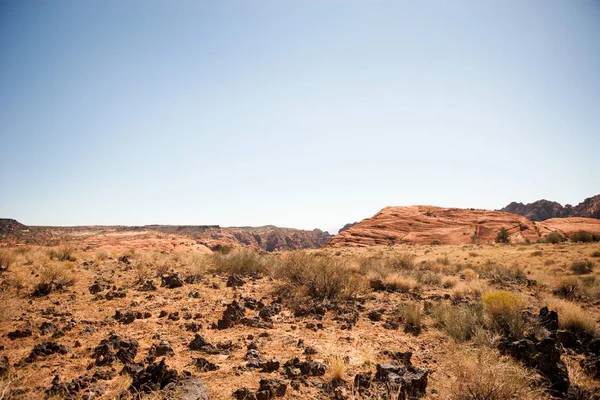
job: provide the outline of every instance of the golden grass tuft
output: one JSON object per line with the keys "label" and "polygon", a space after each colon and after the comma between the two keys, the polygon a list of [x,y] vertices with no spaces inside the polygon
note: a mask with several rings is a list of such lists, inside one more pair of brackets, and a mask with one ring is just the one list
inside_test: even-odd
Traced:
{"label": "golden grass tuft", "polygon": [[549,309],[557,311],[559,316],[559,324],[561,328],[571,330],[580,330],[588,333],[592,335],[597,336],[599,332],[596,322],[593,316],[589,314],[578,305],[572,302],[552,297],[546,299],[546,305]]}
{"label": "golden grass tuft", "polygon": [[524,328],[524,322],[522,316],[522,312],[526,304],[521,299],[509,292],[505,291],[491,291],[482,296],[482,300],[485,310],[490,317],[491,327],[503,333],[509,333],[517,337],[522,336]]}
{"label": "golden grass tuft", "polygon": [[468,281],[471,281],[477,278],[477,274],[473,269],[467,268],[460,272],[460,275],[461,279]]}

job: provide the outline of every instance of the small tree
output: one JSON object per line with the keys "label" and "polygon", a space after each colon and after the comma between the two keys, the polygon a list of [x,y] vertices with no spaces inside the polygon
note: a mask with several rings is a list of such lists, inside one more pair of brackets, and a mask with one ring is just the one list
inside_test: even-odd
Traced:
{"label": "small tree", "polygon": [[506,228],[502,227],[496,237],[495,242],[498,243],[510,243],[510,238],[508,232]]}

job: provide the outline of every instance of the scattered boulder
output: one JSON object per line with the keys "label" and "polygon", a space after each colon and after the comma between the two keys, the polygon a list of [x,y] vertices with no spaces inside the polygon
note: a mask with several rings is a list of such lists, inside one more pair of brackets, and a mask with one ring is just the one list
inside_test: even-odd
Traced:
{"label": "scattered boulder", "polygon": [[154,344],[151,347],[149,351],[149,356],[153,358],[157,357],[170,356],[174,356],[175,353],[171,347],[169,342],[165,340],[161,340],[159,344],[158,345]]}
{"label": "scattered boulder", "polygon": [[561,359],[561,349],[560,342],[555,338],[551,337],[547,337],[541,340],[536,339],[533,335],[524,339],[518,340],[514,340],[506,337],[501,340],[498,347],[501,353],[509,355],[515,359],[522,362],[528,367],[536,369],[549,383],[549,393],[554,396],[563,397],[568,392],[570,384],[567,367]]}
{"label": "scattered boulder", "polygon": [[7,356],[0,356],[0,378],[1,378],[9,373],[10,367],[9,360]]}
{"label": "scattered boulder", "polygon": [[145,280],[142,285],[138,288],[138,291],[146,292],[159,290],[158,289],[153,280]]}
{"label": "scattered boulder", "polygon": [[40,326],[40,333],[43,335],[47,335],[52,333],[56,333],[59,329],[58,326],[52,323],[44,321]]}
{"label": "scattered boulder", "polygon": [[210,396],[210,391],[200,378],[191,376],[185,377],[179,379],[174,389],[174,392],[177,393],[177,398],[181,400],[208,400]]}
{"label": "scattered boulder", "polygon": [[289,378],[296,378],[304,375],[313,376],[321,376],[325,374],[326,368],[325,364],[308,359],[302,362],[298,357],[294,357],[296,358],[291,359],[284,363],[285,374]]}
{"label": "scattered boulder", "polygon": [[263,307],[259,312],[259,317],[265,321],[271,322],[272,317],[280,313],[281,311],[281,305],[278,303],[274,303],[269,306],[265,307]]}
{"label": "scattered boulder", "polygon": [[285,396],[288,383],[282,380],[276,379],[261,379],[258,391],[254,392],[252,390],[245,388],[239,389],[233,393],[233,398],[240,400],[268,400]]}
{"label": "scattered boulder", "polygon": [[199,357],[201,358],[193,358],[193,365],[201,372],[206,372],[218,370],[220,367],[217,365],[204,358]]}
{"label": "scattered boulder", "polygon": [[13,341],[17,339],[22,338],[31,337],[32,335],[32,331],[28,329],[24,329],[22,330],[18,329],[16,330],[8,333],[8,338]]}
{"label": "scattered boulder", "polygon": [[237,274],[232,274],[234,275],[230,275],[227,281],[226,286],[229,287],[239,287],[244,285],[245,281],[241,275]]}
{"label": "scattered boulder", "polygon": [[203,337],[198,334],[196,334],[193,340],[190,342],[189,347],[191,350],[198,351],[208,354],[227,354],[229,353],[227,349],[217,347],[213,345],[206,341]]}
{"label": "scattered boulder", "polygon": [[134,374],[132,382],[128,390],[133,393],[146,393],[161,390],[171,383],[177,382],[179,376],[176,370],[170,368],[165,364],[165,360],[163,359],[158,363],[152,363],[142,370]]}
{"label": "scattered boulder", "polygon": [[558,329],[559,325],[558,315],[556,311],[550,311],[547,306],[540,309],[538,317],[541,325],[545,328],[550,331],[555,331]]}
{"label": "scattered boulder", "polygon": [[170,275],[165,275],[161,277],[162,281],[161,287],[173,288],[178,288],[184,286],[185,283],[183,279],[179,274],[180,273],[174,273]]}
{"label": "scattered boulder", "polygon": [[243,305],[234,300],[233,302],[227,305],[226,309],[223,313],[222,319],[218,321],[217,326],[219,330],[230,328],[241,321],[245,314],[245,309]]}
{"label": "scattered boulder", "polygon": [[195,332],[193,333],[200,331],[202,328],[202,324],[200,324],[196,322],[189,322],[184,325],[186,331]]}
{"label": "scattered boulder", "polygon": [[137,340],[123,340],[120,336],[113,332],[107,339],[103,339],[97,347],[92,351],[92,358],[95,358],[95,363],[97,366],[110,365],[118,359],[120,361],[124,364],[133,363],[139,346]]}
{"label": "scattered boulder", "polygon": [[425,395],[428,381],[428,377],[429,371],[424,368],[418,368],[409,363],[406,365],[401,365],[394,361],[377,364],[376,369],[376,374],[375,379],[381,382],[399,392],[398,400],[404,400],[413,399],[421,397]]}
{"label": "scattered boulder", "polygon": [[117,310],[113,318],[119,322],[120,323],[125,324],[129,324],[133,323],[136,319],[141,319],[144,317],[142,313],[138,311],[129,311],[123,314],[121,311]]}
{"label": "scattered boulder", "polygon": [[27,358],[25,359],[25,363],[30,363],[35,361],[39,358],[48,356],[54,354],[59,354],[63,355],[68,353],[70,351],[69,347],[59,344],[55,342],[47,341],[48,342],[43,342],[36,345],[34,347]]}

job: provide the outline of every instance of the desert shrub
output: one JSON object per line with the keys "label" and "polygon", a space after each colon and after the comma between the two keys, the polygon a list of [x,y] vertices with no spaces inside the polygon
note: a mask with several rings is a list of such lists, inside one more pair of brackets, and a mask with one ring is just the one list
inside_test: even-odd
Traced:
{"label": "desert shrub", "polygon": [[216,271],[217,273],[234,274],[268,273],[269,273],[273,264],[271,257],[266,255],[261,255],[251,249],[241,248],[237,248],[225,254],[220,252],[216,252],[211,255],[211,263]]}
{"label": "desert shrub", "polygon": [[593,261],[585,260],[583,261],[577,261],[572,263],[570,267],[570,269],[574,274],[581,275],[593,273],[594,265]]}
{"label": "desert shrub", "polygon": [[17,293],[24,289],[29,285],[31,278],[31,274],[27,270],[23,269],[19,269],[19,270],[12,272],[8,279],[9,284],[16,289]]}
{"label": "desert shrub", "polygon": [[327,373],[329,378],[333,380],[343,380],[346,370],[347,364],[345,359],[340,355],[335,354],[328,357],[327,362]]}
{"label": "desert shrub", "polygon": [[72,266],[67,263],[52,262],[44,266],[40,273],[38,283],[35,285],[33,295],[36,296],[44,296],[49,294],[55,290],[62,290],[64,287],[71,286],[75,283],[75,274],[72,268]]}
{"label": "desert shrub", "polygon": [[482,328],[484,324],[484,316],[482,304],[479,301],[471,305],[453,305],[446,303],[440,303],[436,304],[432,307],[430,312],[431,316],[435,322],[437,328],[447,333],[453,339],[457,342],[464,342],[470,340],[478,330]]}
{"label": "desert shrub", "polygon": [[439,264],[444,265],[446,266],[450,264],[450,260],[449,260],[448,256],[444,255],[446,256],[436,258],[436,262]]}
{"label": "desert shrub", "polygon": [[567,299],[571,299],[575,297],[580,293],[581,289],[581,283],[577,278],[573,277],[566,277],[561,279],[557,285],[553,292],[556,296]]}
{"label": "desert shrub", "polygon": [[440,245],[442,244],[440,240],[432,240],[430,243],[430,245],[434,245],[435,246]]}
{"label": "desert shrub", "polygon": [[218,244],[212,249],[215,253],[216,252],[223,254],[227,254],[231,252],[234,248],[234,247],[226,245],[222,245]]}
{"label": "desert shrub", "polygon": [[402,321],[405,325],[406,330],[416,333],[420,333],[422,328],[422,311],[420,303],[413,301],[409,301],[411,302],[406,302],[401,305],[398,310]]}
{"label": "desert shrub", "polygon": [[586,332],[592,335],[597,335],[598,331],[595,318],[582,309],[581,307],[574,303],[569,301],[555,298],[550,298],[546,300],[546,305],[549,309],[556,310],[559,316],[559,326],[563,329]]}
{"label": "desert shrub", "polygon": [[325,300],[345,299],[354,296],[361,290],[362,280],[349,272],[345,265],[345,260],[323,255],[299,251],[295,251],[287,254],[281,261],[280,266],[277,270],[277,276],[286,281],[286,285],[294,292],[320,301]]}
{"label": "desert shrub", "polygon": [[600,258],[600,251],[594,251],[591,255],[591,257],[598,258]]}
{"label": "desert shrub", "polygon": [[465,268],[467,269],[462,270],[460,274],[461,279],[463,279],[467,281],[470,281],[477,278],[477,273],[473,270],[469,268]]}
{"label": "desert shrub", "polygon": [[59,246],[61,247],[50,249],[48,252],[48,257],[52,260],[64,262],[66,261],[70,261],[72,262],[76,260],[73,254],[75,248],[68,246]]}
{"label": "desert shrub", "polygon": [[108,251],[104,250],[98,250],[95,254],[95,259],[97,262],[101,262],[106,260],[109,258],[109,254]]}
{"label": "desert shrub", "polygon": [[397,273],[392,273],[384,278],[384,284],[390,289],[394,291],[404,292],[408,292],[418,287],[418,282],[414,278],[405,276]]}
{"label": "desert shrub", "polygon": [[427,285],[441,285],[442,281],[442,277],[440,274],[430,271],[420,271],[416,273],[416,278],[418,282]]}
{"label": "desert shrub", "polygon": [[550,266],[555,264],[556,262],[555,260],[551,259],[547,259],[546,261],[545,259],[544,265],[546,266]]}
{"label": "desert shrub", "polygon": [[478,257],[479,255],[478,253],[474,252],[470,252],[468,253],[469,257]]}
{"label": "desert shrub", "polygon": [[455,349],[448,357],[444,367],[454,379],[448,380],[449,387],[447,391],[449,400],[501,400],[510,399],[535,400],[544,398],[539,391],[533,388],[534,381],[530,372],[517,363],[507,358],[499,356],[497,352],[485,347],[479,347],[475,352],[465,349]]}
{"label": "desert shrub", "polygon": [[478,298],[482,296],[484,292],[484,287],[474,282],[468,283],[462,283],[462,282],[453,287],[450,294],[452,299],[456,301],[460,301],[469,298]]}
{"label": "desert shrub", "polygon": [[495,242],[498,243],[510,243],[510,237],[508,232],[506,228],[502,227],[498,233],[495,239]]}
{"label": "desert shrub", "polygon": [[545,236],[543,241],[546,243],[555,244],[561,243],[565,240],[563,236],[556,232],[551,232]]}
{"label": "desert shrub", "polygon": [[401,254],[395,254],[391,256],[386,259],[385,266],[392,270],[397,270],[395,271],[404,270],[413,270],[415,267],[415,255],[411,254],[403,253]]}
{"label": "desert shrub", "polygon": [[442,287],[447,288],[453,288],[458,283],[458,279],[456,277],[448,276],[449,277],[444,277],[442,280]]}
{"label": "desert shrub", "polygon": [[524,325],[522,314],[524,307],[524,302],[520,299],[509,292],[505,291],[491,291],[482,296],[482,300],[486,313],[489,315],[491,328],[500,332],[507,334],[511,334],[516,337],[522,336]]}
{"label": "desert shrub", "polygon": [[16,262],[16,258],[15,254],[11,251],[2,249],[1,251],[0,249],[0,271],[7,270]]}
{"label": "desert shrub", "polygon": [[477,268],[480,270],[480,276],[482,277],[491,279],[493,283],[522,282],[526,281],[527,276],[523,268],[517,265],[507,266],[501,264],[497,264],[492,262],[489,262]]}
{"label": "desert shrub", "polygon": [[583,230],[577,231],[579,232],[574,233],[570,236],[570,240],[573,242],[581,242],[585,243],[590,242],[595,242],[600,240],[600,237]]}
{"label": "desert shrub", "polygon": [[539,250],[532,252],[531,255],[532,256],[536,257],[543,256],[543,251]]}

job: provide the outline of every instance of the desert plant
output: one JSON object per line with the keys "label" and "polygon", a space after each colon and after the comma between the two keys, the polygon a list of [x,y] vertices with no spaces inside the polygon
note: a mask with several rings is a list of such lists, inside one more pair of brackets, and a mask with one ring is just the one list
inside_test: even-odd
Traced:
{"label": "desert plant", "polygon": [[226,253],[218,252],[213,253],[210,261],[217,273],[236,274],[269,273],[272,266],[272,261],[270,257],[265,255],[261,255],[253,250],[244,248],[238,248]]}
{"label": "desert plant", "polygon": [[555,244],[561,243],[565,240],[563,236],[556,232],[551,232],[545,236],[543,241],[546,243]]}
{"label": "desert plant", "polygon": [[9,269],[16,261],[16,257],[14,253],[12,251],[1,249],[0,252],[0,271],[5,271]]}
{"label": "desert plant", "polygon": [[450,261],[447,255],[442,256],[444,257],[438,257],[436,260],[437,263],[442,265],[446,266],[450,264]]}
{"label": "desert plant", "polygon": [[484,316],[482,304],[479,301],[471,305],[464,305],[456,306],[445,303],[440,303],[436,304],[431,308],[430,313],[435,322],[437,327],[447,333],[453,339],[457,342],[462,342],[470,340],[474,336],[478,329],[482,329],[484,322]]}
{"label": "desert plant", "polygon": [[594,266],[594,262],[587,260],[583,260],[585,261],[577,261],[572,263],[570,267],[571,271],[575,274],[580,275],[589,274],[593,272]]}
{"label": "desert plant", "polygon": [[72,266],[67,263],[52,262],[44,266],[40,273],[38,283],[35,285],[33,295],[36,296],[44,296],[49,294],[55,290],[61,290],[67,286],[72,286],[76,281],[74,271],[72,271]]}
{"label": "desert plant", "polygon": [[401,275],[397,273],[392,273],[384,278],[384,283],[390,290],[402,292],[408,292],[418,287],[418,283],[415,279]]}
{"label": "desert plant", "polygon": [[559,326],[563,329],[578,331],[583,331],[595,336],[598,332],[598,328],[594,317],[589,314],[576,304],[569,301],[556,298],[547,298],[545,304],[549,309],[558,311],[559,318]]}
{"label": "desert plant", "polygon": [[470,281],[477,278],[477,273],[473,270],[469,268],[466,268],[460,272],[460,275],[461,279],[468,281]]}
{"label": "desert plant", "polygon": [[476,282],[466,283],[462,283],[462,282],[453,287],[450,294],[452,299],[456,301],[460,301],[469,298],[478,298],[482,296],[484,291],[483,287],[480,285],[474,283]]}
{"label": "desert plant", "polygon": [[536,257],[541,256],[543,256],[543,251],[539,250],[532,252],[531,255],[532,256]]}
{"label": "desert plant", "polygon": [[534,382],[530,372],[512,360],[499,356],[498,353],[485,347],[480,347],[474,352],[457,348],[448,355],[445,368],[455,378],[449,381],[448,395],[449,400],[500,400],[511,399],[532,400],[544,398],[538,390],[532,388]]}
{"label": "desert plant", "polygon": [[299,251],[289,252],[281,261],[281,265],[277,270],[277,276],[285,280],[288,287],[292,291],[319,301],[349,298],[357,294],[361,288],[362,284],[361,279],[350,273],[345,265],[345,260],[328,256]]}
{"label": "desert plant", "polygon": [[567,299],[571,299],[575,297],[581,290],[581,283],[577,278],[573,277],[566,277],[561,279],[556,287],[553,292],[556,296]]}
{"label": "desert plant", "polygon": [[591,255],[591,257],[598,258],[600,258],[600,251],[594,251]]}
{"label": "desert plant", "polygon": [[574,233],[570,236],[570,240],[573,242],[581,242],[585,243],[590,242],[595,242],[600,240],[600,237],[583,230],[581,230],[575,233]]}
{"label": "desert plant", "polygon": [[386,259],[385,264],[386,267],[392,270],[398,271],[401,270],[413,270],[415,267],[415,256],[412,254],[403,253],[399,254],[396,254]]}
{"label": "desert plant", "polygon": [[435,246],[443,244],[440,242],[442,241],[435,239],[437,240],[433,240],[430,242],[430,246],[431,245]]}
{"label": "desert plant", "polygon": [[441,285],[442,281],[442,277],[440,274],[430,271],[418,271],[415,275],[418,282],[427,285]]}
{"label": "desert plant", "polygon": [[496,243],[510,243],[510,237],[508,232],[506,228],[502,227],[496,237],[495,240]]}
{"label": "desert plant", "polygon": [[329,378],[333,380],[343,380],[346,370],[346,360],[341,356],[336,354],[328,357],[327,362],[328,366],[327,371]]}
{"label": "desert plant", "polygon": [[60,262],[70,261],[72,262],[76,260],[73,254],[74,248],[69,246],[62,246],[55,248],[48,250],[48,256],[51,260],[62,261]]}
{"label": "desert plant", "polygon": [[442,279],[442,287],[445,288],[453,288],[458,283],[458,279],[455,277],[451,276],[447,276]]}
{"label": "desert plant", "polygon": [[510,334],[516,337],[522,336],[524,325],[522,314],[524,307],[524,302],[514,295],[506,291],[491,291],[482,296],[482,300],[486,313],[489,315],[491,328],[505,334]]}
{"label": "desert plant", "polygon": [[108,251],[104,250],[98,250],[95,254],[95,261],[99,263],[108,259],[109,258],[109,254]]}
{"label": "desert plant", "polygon": [[420,333],[422,328],[422,311],[421,306],[418,302],[414,301],[409,301],[411,302],[406,302],[401,305],[398,310],[402,321],[405,325],[406,330],[416,333]]}

